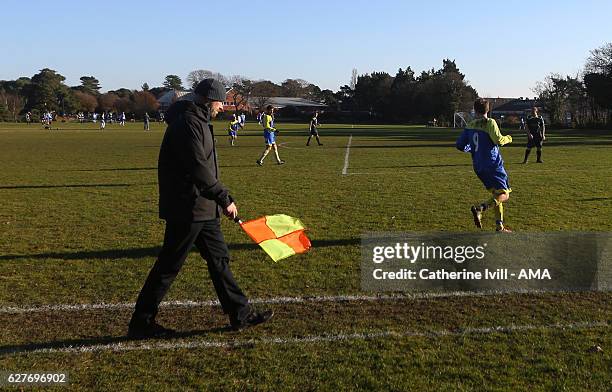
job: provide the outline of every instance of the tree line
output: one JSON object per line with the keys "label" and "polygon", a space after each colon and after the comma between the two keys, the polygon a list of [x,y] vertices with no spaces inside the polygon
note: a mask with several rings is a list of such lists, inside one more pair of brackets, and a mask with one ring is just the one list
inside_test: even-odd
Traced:
{"label": "tree line", "polygon": [[394,77],[385,72],[376,72],[358,76],[353,90],[350,86],[343,86],[337,95],[338,103],[346,110],[366,111],[372,117],[382,118],[395,122],[426,122],[436,118],[439,123],[449,123],[452,119],[455,112],[470,109],[478,95],[477,91],[469,85],[453,60],[444,59],[441,68],[424,71],[420,75],[416,75],[409,65],[404,71],[400,68]]}
{"label": "tree line", "polygon": [[[455,112],[463,110],[469,110],[478,94],[475,89],[468,84],[454,61],[445,59],[440,70],[431,69],[416,75],[409,66],[404,71],[400,68],[394,77],[384,71],[358,75],[354,71],[351,85],[343,85],[337,92],[327,89],[323,89],[303,79],[287,79],[280,84],[265,80],[254,81],[240,76],[228,76],[205,70],[192,71],[187,78],[192,87],[206,77],[213,77],[232,87],[237,92],[236,109],[247,102],[262,108],[269,97],[294,97],[303,98],[327,104],[326,118],[341,116],[364,120],[376,120],[393,122],[424,121],[436,117],[440,122],[451,121]],[[177,89],[183,85],[176,85]]]}
{"label": "tree line", "polygon": [[608,43],[591,51],[582,72],[575,76],[562,75],[553,73],[549,75],[542,81],[537,83],[534,89],[544,110],[549,114],[550,120],[554,125],[570,125],[576,127],[612,127],[612,43]]}
{"label": "tree line", "polygon": [[[81,76],[80,85],[68,87],[65,83],[65,77],[53,69],[45,68],[31,77],[23,77],[9,81],[0,81],[0,121],[17,121],[23,118],[24,113],[31,112],[35,118],[46,112],[54,112],[61,115],[69,115],[81,112],[85,113],[100,112],[119,112],[131,113],[140,118],[147,112],[152,112],[158,109],[159,105],[157,100],[165,93],[172,90],[191,90],[203,79],[212,77],[221,81],[228,87],[235,87],[240,92],[236,106],[245,103],[251,96],[268,97],[276,96],[293,97],[301,97],[319,101],[322,100],[321,90],[318,86],[301,79],[288,79],[279,84],[264,80],[253,81],[241,76],[226,76],[220,73],[204,70],[194,70],[187,76],[189,87],[185,87],[181,78],[177,75],[167,75],[161,86],[150,88],[146,82],[137,90],[122,88],[101,93],[100,81],[93,76]],[[326,90],[326,94],[334,94],[330,90]]]}
{"label": "tree line", "polygon": [[155,95],[146,86],[141,90],[130,90],[125,88],[101,93],[99,80],[92,76],[84,76],[80,78],[81,85],[70,87],[64,83],[65,77],[54,70],[48,68],[44,68],[30,78],[22,77],[12,81],[0,81],[0,120],[9,121],[18,121],[24,113],[29,112],[36,118],[45,112],[54,112],[60,115],[69,115],[81,112],[87,113],[96,112],[126,112],[141,117],[147,112],[154,112],[159,106]]}
{"label": "tree line", "polygon": [[[299,97],[327,104],[326,118],[357,121],[403,122],[424,123],[436,118],[439,124],[450,123],[455,112],[469,111],[479,94],[468,82],[454,60],[444,59],[441,68],[424,71],[417,75],[409,66],[393,75],[386,72],[374,72],[358,75],[354,69],[350,85],[341,86],[337,91],[324,89],[303,79],[287,79],[278,84],[268,80],[254,80],[238,75],[227,76],[221,73],[202,69],[192,71],[186,77],[186,87],[179,75],[167,75],[161,86],[151,88],[145,82],[138,91],[122,88],[101,94],[100,81],[93,76],[80,77],[80,85],[69,87],[64,83],[65,77],[53,70],[46,68],[31,77],[22,77],[12,81],[0,81],[0,121],[18,121],[26,111],[35,116],[46,111],[52,111],[61,114],[71,114],[79,112],[126,112],[141,117],[147,112],[158,110],[158,98],[169,90],[191,90],[204,78],[215,78],[237,93],[234,103],[237,112],[246,103],[259,107],[265,106],[270,97]],[[612,42],[592,51],[580,76],[573,77],[550,74],[534,87],[540,104],[553,124],[566,124],[569,115],[574,126],[612,126]]]}

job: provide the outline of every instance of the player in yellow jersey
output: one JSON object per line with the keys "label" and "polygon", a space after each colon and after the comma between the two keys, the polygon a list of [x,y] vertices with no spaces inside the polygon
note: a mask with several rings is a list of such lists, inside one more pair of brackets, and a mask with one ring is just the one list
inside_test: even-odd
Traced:
{"label": "player in yellow jersey", "polygon": [[485,187],[492,194],[491,198],[481,204],[472,206],[471,210],[475,224],[478,228],[482,228],[482,213],[490,207],[495,210],[496,232],[511,232],[504,224],[504,212],[503,203],[508,200],[511,190],[499,147],[511,143],[513,138],[509,135],[502,135],[495,120],[487,116],[489,109],[489,102],[481,98],[475,101],[474,106],[477,118],[469,123],[460,136],[456,143],[456,147],[461,151],[471,153],[474,171]]}
{"label": "player in yellow jersey", "polygon": [[272,105],[268,105],[265,112],[262,117],[262,126],[264,130],[264,136],[266,147],[261,156],[256,162],[258,166],[263,166],[263,161],[269,153],[273,148],[277,162],[277,164],[281,165],[285,163],[285,161],[281,160],[278,153],[278,148],[276,142],[276,134],[279,131],[274,128],[274,119],[273,117],[274,109]]}
{"label": "player in yellow jersey", "polygon": [[237,138],[237,132],[239,127],[241,127],[240,122],[237,118],[235,114],[234,113],[232,121],[230,121],[229,126],[228,134],[230,137],[230,142],[231,146],[234,146]]}

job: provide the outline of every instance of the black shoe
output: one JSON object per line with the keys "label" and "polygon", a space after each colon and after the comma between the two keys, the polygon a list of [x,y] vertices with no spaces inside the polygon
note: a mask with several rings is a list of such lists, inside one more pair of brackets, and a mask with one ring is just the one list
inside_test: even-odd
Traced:
{"label": "black shoe", "polygon": [[273,317],[274,313],[272,310],[268,310],[261,312],[256,311],[252,309],[247,316],[244,321],[239,321],[231,322],[231,330],[237,331],[258,325],[263,323],[269,320]]}
{"label": "black shoe", "polygon": [[131,321],[128,330],[128,338],[133,339],[143,339],[154,338],[167,337],[173,335],[176,331],[172,329],[166,328],[162,326],[154,321],[147,324]]}
{"label": "black shoe", "polygon": [[257,160],[256,163],[258,166],[263,166],[263,162],[259,160]]}
{"label": "black shoe", "polygon": [[317,144],[320,146],[323,146],[323,144],[321,143]]}
{"label": "black shoe", "polygon": [[283,160],[277,162],[278,165],[282,165],[285,164],[285,161]]}
{"label": "black shoe", "polygon": [[537,160],[536,163],[542,163],[544,162],[540,159],[541,160]]}
{"label": "black shoe", "polygon": [[471,210],[473,216],[474,224],[475,224],[477,228],[481,229],[482,227],[482,208],[478,206],[473,206],[472,205]]}

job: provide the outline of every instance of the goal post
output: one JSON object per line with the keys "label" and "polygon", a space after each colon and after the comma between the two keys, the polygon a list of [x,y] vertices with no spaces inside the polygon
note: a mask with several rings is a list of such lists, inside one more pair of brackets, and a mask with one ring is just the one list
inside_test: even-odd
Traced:
{"label": "goal post", "polygon": [[453,118],[453,127],[456,128],[467,127],[468,122],[472,120],[474,116],[473,115],[472,113],[466,112],[455,112]]}

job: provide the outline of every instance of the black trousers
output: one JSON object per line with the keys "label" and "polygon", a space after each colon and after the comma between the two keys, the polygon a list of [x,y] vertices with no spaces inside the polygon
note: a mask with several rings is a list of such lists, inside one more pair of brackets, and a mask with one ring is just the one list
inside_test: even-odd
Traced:
{"label": "black trousers", "polygon": [[249,311],[248,300],[237,284],[229,267],[229,251],[221,230],[219,219],[199,222],[185,222],[167,221],[166,226],[163,245],[156,262],[150,272],[138,297],[133,319],[146,323],[152,322],[157,314],[159,305],[181,268],[194,243],[201,255],[207,262],[209,273],[224,313],[228,314],[232,322],[241,321],[246,317]]}
{"label": "black trousers", "polygon": [[542,138],[538,138],[534,137],[530,139],[528,139],[527,145],[527,149],[531,149],[531,148],[535,147],[538,149],[542,149],[543,143],[543,142]]}

